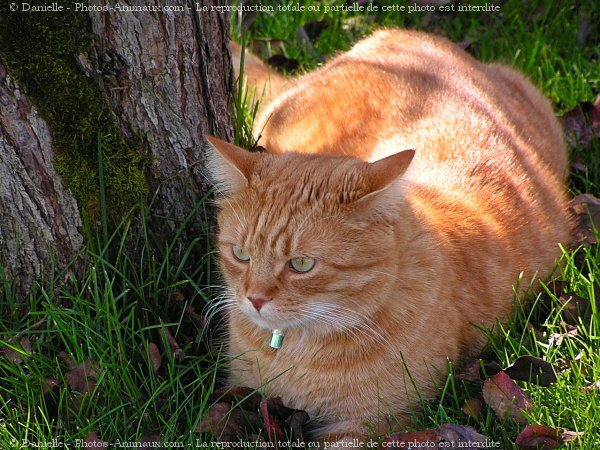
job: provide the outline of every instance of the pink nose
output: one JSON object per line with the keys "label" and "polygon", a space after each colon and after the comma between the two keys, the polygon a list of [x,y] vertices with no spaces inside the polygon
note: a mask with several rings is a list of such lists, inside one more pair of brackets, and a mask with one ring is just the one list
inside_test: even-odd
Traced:
{"label": "pink nose", "polygon": [[260,311],[263,306],[271,300],[261,297],[253,296],[249,296],[248,299],[252,304],[257,311]]}

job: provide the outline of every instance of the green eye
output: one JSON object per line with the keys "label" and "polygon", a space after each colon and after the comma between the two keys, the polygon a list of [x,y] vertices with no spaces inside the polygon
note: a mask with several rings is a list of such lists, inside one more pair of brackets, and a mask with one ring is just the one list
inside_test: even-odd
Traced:
{"label": "green eye", "polygon": [[232,252],[236,259],[242,262],[246,262],[250,261],[251,258],[249,253],[243,248],[239,246],[233,244],[232,248]]}
{"label": "green eye", "polygon": [[308,272],[313,269],[317,261],[313,258],[307,257],[298,257],[292,258],[289,262],[289,266],[295,271],[300,273],[304,273]]}

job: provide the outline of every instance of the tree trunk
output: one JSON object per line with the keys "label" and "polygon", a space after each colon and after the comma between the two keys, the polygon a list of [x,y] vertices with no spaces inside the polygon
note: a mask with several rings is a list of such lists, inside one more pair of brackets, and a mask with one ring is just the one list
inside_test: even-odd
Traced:
{"label": "tree trunk", "polygon": [[[101,74],[100,86],[118,120],[123,134],[130,139],[133,135],[144,136],[146,147],[152,159],[151,169],[146,175],[152,194],[157,193],[151,206],[155,216],[168,217],[172,221],[160,223],[167,226],[163,233],[171,231],[183,220],[206,191],[207,184],[203,172],[202,148],[204,144],[204,134],[208,133],[231,139],[233,135],[229,110],[229,98],[233,81],[233,75],[229,45],[229,20],[227,15],[217,12],[198,12],[195,8],[204,6],[202,2],[187,2],[186,12],[137,12],[133,21],[129,15],[118,11],[90,14],[95,43],[97,68]],[[198,235],[199,230],[192,225],[182,237],[184,243]],[[161,1],[143,1],[146,6],[158,6]]]}
{"label": "tree trunk", "polygon": [[[90,12],[88,18],[95,41],[88,55],[77,55],[82,71],[97,83],[126,140],[142,139],[141,149],[147,162],[145,173],[153,216],[165,218],[153,222],[154,231],[168,239],[208,190],[203,171],[203,135],[209,133],[231,140],[233,136],[229,107],[233,76],[229,46],[229,18],[226,14],[210,10],[210,6],[227,4],[222,0],[186,2],[184,11],[160,11],[159,1],[132,1],[118,3],[146,7],[132,12],[115,11]],[[25,297],[52,257],[61,267],[71,260],[83,246],[80,211],[71,193],[66,191],[52,164],[53,156],[51,131],[0,63],[0,267],[15,283],[19,297]],[[207,226],[199,214],[192,218],[179,238],[183,249]],[[98,6],[115,4],[107,1],[93,3]],[[199,11],[206,5],[210,11]]]}
{"label": "tree trunk", "polygon": [[24,295],[28,292],[35,278],[40,275],[45,264],[53,257],[58,265],[64,266],[82,248],[83,238],[80,232],[81,220],[77,205],[72,195],[65,190],[52,165],[53,154],[50,130],[15,82],[10,77],[0,59],[0,268],[13,283],[16,291]]}

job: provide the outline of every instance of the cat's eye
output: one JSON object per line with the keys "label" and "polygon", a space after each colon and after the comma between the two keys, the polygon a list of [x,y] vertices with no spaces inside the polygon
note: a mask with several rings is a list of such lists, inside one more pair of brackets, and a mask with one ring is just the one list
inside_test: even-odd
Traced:
{"label": "cat's eye", "polygon": [[237,245],[233,245],[232,248],[232,252],[236,259],[242,262],[246,262],[250,261],[251,258],[249,253],[243,248]]}
{"label": "cat's eye", "polygon": [[293,258],[289,261],[289,266],[295,271],[299,273],[304,273],[308,272],[314,268],[316,261],[314,258],[306,257],[302,256]]}

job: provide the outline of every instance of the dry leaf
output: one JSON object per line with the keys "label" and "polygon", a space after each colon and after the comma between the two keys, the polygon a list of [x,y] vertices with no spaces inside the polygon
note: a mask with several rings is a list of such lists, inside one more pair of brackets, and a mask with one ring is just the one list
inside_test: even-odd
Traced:
{"label": "dry leaf", "polygon": [[479,422],[483,419],[483,414],[485,407],[484,399],[480,397],[477,397],[467,400],[461,410],[467,415]]}
{"label": "dry leaf", "polygon": [[581,149],[587,149],[590,145],[593,138],[600,138],[600,96],[598,96],[594,103],[588,102],[584,102],[578,105],[572,110],[564,114],[562,118],[565,135],[568,142],[572,147],[577,147]]}
{"label": "dry leaf", "polygon": [[515,443],[520,450],[551,450],[557,448],[561,443],[561,437],[558,430],[556,429],[540,425],[528,425],[518,436]]}
{"label": "dry leaf", "polygon": [[514,380],[530,382],[543,386],[549,386],[557,381],[557,380],[553,366],[549,363],[539,358],[527,355],[520,357],[510,366],[503,371]]}
{"label": "dry leaf", "polygon": [[590,194],[581,194],[570,200],[569,207],[573,213],[576,225],[574,233],[575,244],[592,245],[596,243],[596,239],[594,230],[600,230],[600,199],[597,198]]}
{"label": "dry leaf", "polygon": [[480,375],[481,367],[481,359],[476,359],[463,367],[462,370],[455,375],[455,379],[460,380],[471,382],[475,382],[481,379]]}
{"label": "dry leaf", "polygon": [[84,361],[65,374],[65,379],[71,390],[75,391],[81,394],[91,394],[96,386],[96,382],[99,376],[100,371],[97,363],[89,361]]}
{"label": "dry leaf", "polygon": [[211,404],[224,402],[232,406],[239,406],[247,410],[254,411],[258,411],[262,398],[261,394],[254,389],[247,387],[236,386],[238,387],[218,389],[211,394],[208,401]]}
{"label": "dry leaf", "polygon": [[162,357],[158,348],[156,344],[152,343],[151,342],[148,346],[148,350],[154,373],[156,374],[162,363]]}
{"label": "dry leaf", "polygon": [[509,417],[524,425],[528,423],[523,413],[525,411],[530,412],[531,408],[530,401],[522,389],[505,373],[501,371],[492,377],[485,380],[483,390],[483,396],[487,404],[489,405],[499,418]]}
{"label": "dry leaf", "polygon": [[0,352],[4,354],[6,358],[15,363],[20,364],[30,355],[33,353],[31,342],[27,336],[22,336],[17,343],[15,338],[11,339],[6,342],[7,345],[0,349]]}

